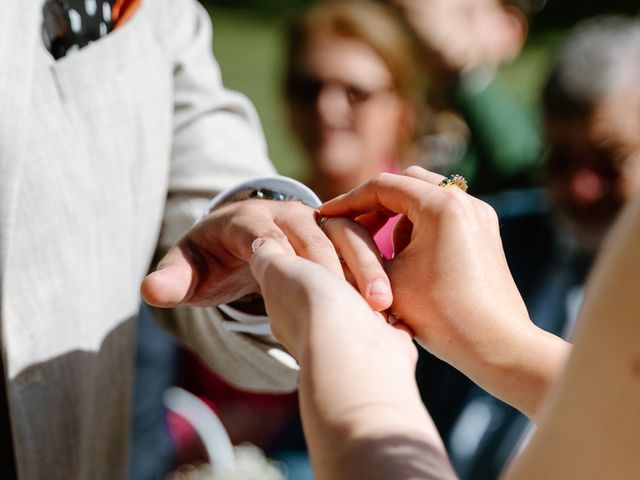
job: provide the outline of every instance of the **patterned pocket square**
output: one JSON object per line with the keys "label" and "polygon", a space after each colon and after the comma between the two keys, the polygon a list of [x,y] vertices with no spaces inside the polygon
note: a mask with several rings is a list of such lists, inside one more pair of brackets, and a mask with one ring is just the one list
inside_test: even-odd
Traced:
{"label": "patterned pocket square", "polygon": [[140,0],[46,0],[43,6],[43,12],[42,35],[44,44],[56,60],[105,36],[110,32],[124,23],[135,11],[139,5]]}

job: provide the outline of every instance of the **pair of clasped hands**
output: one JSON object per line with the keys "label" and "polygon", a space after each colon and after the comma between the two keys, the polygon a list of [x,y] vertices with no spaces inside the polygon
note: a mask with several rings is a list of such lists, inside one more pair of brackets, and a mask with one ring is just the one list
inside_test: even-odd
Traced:
{"label": "pair of clasped hands", "polygon": [[[385,362],[412,371],[417,357],[411,336],[428,350],[499,394],[504,385],[492,385],[491,365],[510,363],[501,357],[515,354],[537,328],[532,324],[506,264],[496,214],[490,206],[455,187],[443,188],[438,185],[444,177],[415,166],[398,175],[384,173],[350,192],[323,204],[318,214],[329,218],[320,229],[316,211],[299,203],[252,200],[222,206],[192,228],[162,260],[157,270],[145,278],[141,289],[144,299],[153,306],[170,307],[180,304],[207,306],[222,304],[252,292],[262,292],[274,335],[299,362],[315,342],[330,341],[334,346],[343,341],[384,350]],[[382,260],[371,235],[395,214],[403,214],[394,231],[395,258]],[[519,407],[532,414],[536,404],[529,395]]]}

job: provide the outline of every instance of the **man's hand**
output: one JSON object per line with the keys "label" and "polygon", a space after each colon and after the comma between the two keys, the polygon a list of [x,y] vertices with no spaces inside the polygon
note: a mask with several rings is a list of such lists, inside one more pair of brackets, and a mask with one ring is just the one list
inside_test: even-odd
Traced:
{"label": "man's hand", "polygon": [[285,252],[295,254],[324,266],[342,277],[345,267],[371,307],[377,310],[384,310],[391,304],[392,298],[388,280],[379,253],[366,229],[348,220],[331,220],[323,232],[317,224],[314,210],[296,201],[246,200],[225,205],[215,210],[188,231],[160,262],[157,270],[144,279],[141,288],[143,298],[150,305],[167,308],[181,304],[212,306],[228,302],[250,293],[259,292],[259,288],[250,271],[248,264],[252,254],[251,245],[256,238],[269,238],[275,240]]}

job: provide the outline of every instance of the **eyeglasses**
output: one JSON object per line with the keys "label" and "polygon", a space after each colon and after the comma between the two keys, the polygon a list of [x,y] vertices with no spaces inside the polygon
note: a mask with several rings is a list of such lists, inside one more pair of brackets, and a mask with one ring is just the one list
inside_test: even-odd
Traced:
{"label": "eyeglasses", "polygon": [[386,86],[374,89],[366,88],[352,84],[335,80],[323,80],[307,76],[293,76],[288,80],[286,91],[290,101],[306,106],[315,104],[324,88],[328,86],[332,86],[340,89],[344,94],[349,104],[352,108],[356,108],[367,103],[376,97],[394,91],[394,86]]}

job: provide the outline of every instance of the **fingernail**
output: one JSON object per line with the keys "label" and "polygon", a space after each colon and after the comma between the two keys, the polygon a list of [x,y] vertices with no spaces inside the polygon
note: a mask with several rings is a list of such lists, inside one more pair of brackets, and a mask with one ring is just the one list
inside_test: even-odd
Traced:
{"label": "fingernail", "polygon": [[376,279],[370,284],[369,289],[369,296],[378,295],[387,295],[391,294],[390,288],[386,282],[380,279]]}
{"label": "fingernail", "polygon": [[265,243],[265,239],[263,238],[256,238],[252,243],[251,249],[252,247],[252,252],[255,253],[257,249]]}

